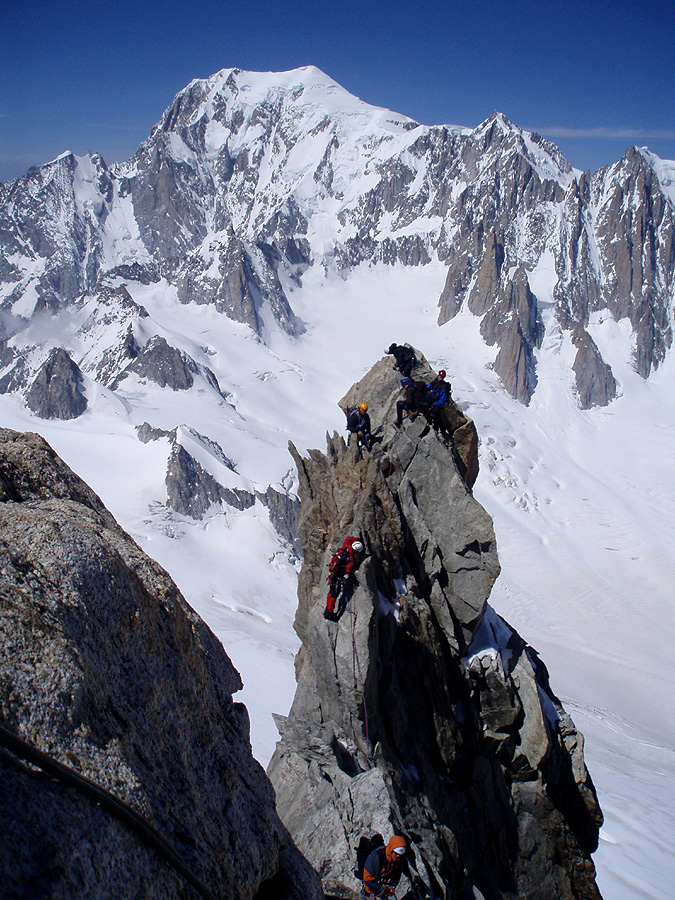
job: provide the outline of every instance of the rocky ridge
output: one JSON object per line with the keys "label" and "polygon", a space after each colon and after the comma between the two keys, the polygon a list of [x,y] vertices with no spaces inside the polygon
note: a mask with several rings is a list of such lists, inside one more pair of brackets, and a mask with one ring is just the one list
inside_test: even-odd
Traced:
{"label": "rocky ridge", "polygon": [[298,852],[275,811],[273,789],[251,754],[247,708],[232,700],[242,681],[219,642],[184,600],[171,578],[124,533],[96,495],[61,461],[41,437],[2,429],[0,433],[0,642],[3,661],[0,695],[2,795],[0,799],[1,858],[4,896],[98,896],[195,897],[195,891],[177,871],[125,821],[62,778],[55,778],[24,760],[5,736],[16,737],[125,804],[173,849],[203,887],[201,896],[317,898],[323,897],[316,875]]}
{"label": "rocky ridge", "polygon": [[[281,738],[268,770],[276,791],[279,813],[304,854],[320,874],[325,892],[340,898],[359,897],[359,886],[351,874],[353,851],[360,834],[372,830],[407,834],[414,850],[416,871],[434,894],[447,900],[471,893],[491,900],[516,897],[532,900],[599,898],[591,854],[596,847],[602,816],[583,757],[583,739],[549,685],[546,669],[536,652],[491,609],[487,599],[500,570],[492,522],[471,494],[473,424],[453,402],[448,406],[446,424],[455,441],[442,436],[421,417],[394,428],[398,384],[388,358],[380,360],[342,401],[342,406],[367,397],[374,429],[382,426],[381,443],[363,457],[336,435],[328,436],[326,453],[294,454],[300,478],[300,535],[304,555],[295,628],[303,643],[296,659],[297,692],[288,717],[277,717]],[[328,561],[347,533],[361,535],[366,548],[353,597],[337,624],[323,619]],[[424,361],[416,377],[429,378],[433,374]]]}

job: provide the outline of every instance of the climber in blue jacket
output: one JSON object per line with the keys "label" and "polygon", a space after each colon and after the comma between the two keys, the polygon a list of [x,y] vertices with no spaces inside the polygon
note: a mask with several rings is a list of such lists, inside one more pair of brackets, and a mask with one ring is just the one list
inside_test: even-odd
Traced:
{"label": "climber in blue jacket", "polygon": [[451,398],[451,384],[445,380],[446,375],[446,371],[441,369],[435,379],[427,384],[427,416],[435,428],[447,435],[447,428],[441,412]]}

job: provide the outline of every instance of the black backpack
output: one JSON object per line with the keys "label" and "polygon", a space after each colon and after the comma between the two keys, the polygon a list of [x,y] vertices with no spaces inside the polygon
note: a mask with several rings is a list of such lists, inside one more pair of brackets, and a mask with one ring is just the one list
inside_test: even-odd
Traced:
{"label": "black backpack", "polygon": [[414,401],[418,409],[428,406],[430,401],[429,392],[426,383],[419,381],[413,381],[414,395]]}
{"label": "black backpack", "polygon": [[347,422],[346,426],[349,431],[355,431],[362,418],[362,415],[357,407],[348,407],[346,411]]}
{"label": "black backpack", "polygon": [[364,866],[369,855],[375,850],[384,849],[384,840],[381,834],[376,832],[372,832],[367,835],[362,835],[356,848],[356,855],[357,859],[356,866],[353,871],[355,877],[359,880],[363,880]]}

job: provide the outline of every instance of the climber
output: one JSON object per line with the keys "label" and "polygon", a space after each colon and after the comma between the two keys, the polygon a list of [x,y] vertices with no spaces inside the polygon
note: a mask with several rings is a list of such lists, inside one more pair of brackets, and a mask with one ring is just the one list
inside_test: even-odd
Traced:
{"label": "climber", "polygon": [[451,385],[445,380],[446,374],[445,370],[441,369],[438,374],[437,378],[430,382],[426,385],[428,404],[426,414],[432,425],[443,434],[449,434],[448,429],[442,414],[443,409],[449,401],[451,393]]}
{"label": "climber", "polygon": [[405,838],[399,835],[393,835],[386,847],[373,850],[367,858],[363,868],[363,890],[362,895],[367,898],[372,896],[383,897],[393,896],[402,874],[406,876],[412,884],[412,880],[407,857],[407,846]]}
{"label": "climber", "polygon": [[386,355],[393,355],[395,359],[394,369],[400,371],[403,376],[411,377],[412,369],[416,366],[417,362],[414,350],[408,346],[392,343],[386,351]]}
{"label": "climber", "polygon": [[[354,573],[360,562],[360,555],[364,549],[363,544],[357,537],[348,536],[333,556],[329,565],[329,573],[327,581],[329,587],[324,614],[324,618],[333,621],[338,621],[352,596],[356,580]],[[335,609],[336,603],[338,603],[337,612]]]}
{"label": "climber", "polygon": [[419,412],[425,412],[428,407],[428,397],[426,385],[420,382],[415,382],[408,376],[402,378],[401,383],[401,387],[403,395],[403,399],[398,401],[396,405],[397,411],[397,426],[401,428],[402,422],[403,414],[405,411],[409,419],[414,420]]}
{"label": "climber", "polygon": [[349,432],[357,435],[359,447],[364,446],[369,452],[372,448],[373,439],[371,433],[371,428],[370,419],[368,413],[368,404],[363,402],[355,407],[350,407],[346,410],[347,422],[346,427]]}

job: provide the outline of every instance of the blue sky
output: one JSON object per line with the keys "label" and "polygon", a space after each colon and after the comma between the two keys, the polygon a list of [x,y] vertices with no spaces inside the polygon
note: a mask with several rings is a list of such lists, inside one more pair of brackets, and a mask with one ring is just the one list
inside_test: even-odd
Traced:
{"label": "blue sky", "polygon": [[309,64],[317,66],[363,100],[409,116],[425,124],[477,125],[496,108],[522,128],[537,130],[557,143],[574,167],[594,170],[619,158],[630,144],[645,145],[664,158],[675,159],[675,103],[672,96],[675,71],[675,4],[671,2],[528,2],[368,0],[275,0],[178,2],[51,1],[8,4],[2,19],[3,49],[0,60],[0,181],[7,181],[69,149],[78,154],[97,149],[108,162],[128,158],[146,137],[176,93],[192,80],[228,67],[278,72]]}

